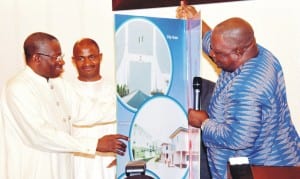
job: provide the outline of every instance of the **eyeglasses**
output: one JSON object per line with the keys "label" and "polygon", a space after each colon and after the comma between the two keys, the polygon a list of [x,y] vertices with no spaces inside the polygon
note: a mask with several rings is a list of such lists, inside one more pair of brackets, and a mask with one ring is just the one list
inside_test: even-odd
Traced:
{"label": "eyeglasses", "polygon": [[227,52],[217,51],[211,46],[213,45],[210,45],[210,52],[212,57],[215,58],[217,56],[219,56],[225,58],[232,54],[244,55],[243,54],[244,52],[253,45],[255,44],[255,39],[252,39],[250,42],[243,47],[232,49],[232,50]]}
{"label": "eyeglasses", "polygon": [[53,56],[42,53],[36,53],[36,54],[48,57],[52,59],[55,59],[55,62],[58,62],[63,60],[64,56],[64,54],[62,54],[58,56]]}
{"label": "eyeglasses", "polygon": [[235,49],[234,49],[229,52],[223,52],[214,50],[210,44],[210,52],[212,57],[215,58],[217,56],[224,58],[225,58],[232,54],[233,53],[235,53]]}

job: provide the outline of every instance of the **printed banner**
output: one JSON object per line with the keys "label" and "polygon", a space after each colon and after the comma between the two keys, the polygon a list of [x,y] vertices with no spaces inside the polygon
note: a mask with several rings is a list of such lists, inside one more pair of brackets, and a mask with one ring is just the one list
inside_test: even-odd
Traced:
{"label": "printed banner", "polygon": [[192,108],[193,100],[193,77],[199,76],[201,47],[200,20],[187,20],[138,16],[115,14],[115,38],[116,76],[118,96],[117,111],[118,133],[129,136],[130,138],[125,156],[118,156],[117,161],[117,178],[125,178],[135,175],[146,175],[153,178],[169,179],[191,178],[199,178],[200,147],[197,130],[190,130],[187,119],[187,114],[188,108]]}

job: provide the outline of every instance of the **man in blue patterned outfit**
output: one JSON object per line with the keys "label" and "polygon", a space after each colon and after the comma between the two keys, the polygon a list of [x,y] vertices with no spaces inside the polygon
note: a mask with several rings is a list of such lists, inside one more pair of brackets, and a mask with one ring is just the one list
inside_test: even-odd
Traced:
{"label": "man in blue patterned outfit", "polygon": [[256,44],[254,33],[250,24],[241,18],[230,18],[217,25],[213,30],[203,22],[203,49],[217,65],[222,71],[216,84],[207,112],[202,110],[198,111],[190,109],[188,118],[190,125],[197,127],[201,127],[203,141],[207,148],[209,164],[213,178],[227,178],[227,162],[230,157],[248,157],[250,164],[256,165],[275,166],[293,166],[300,165],[300,139],[293,125],[288,107],[283,72],[280,64],[277,58],[266,49]]}

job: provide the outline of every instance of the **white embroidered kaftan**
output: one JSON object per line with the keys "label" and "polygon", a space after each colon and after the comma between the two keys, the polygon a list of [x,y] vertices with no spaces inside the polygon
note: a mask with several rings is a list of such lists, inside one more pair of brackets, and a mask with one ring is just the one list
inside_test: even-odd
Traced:
{"label": "white embroidered kaftan", "polygon": [[77,137],[72,136],[72,124],[82,125],[114,120],[115,101],[104,96],[100,101],[92,101],[79,98],[71,87],[63,79],[59,78],[51,79],[47,80],[33,72],[28,66],[27,68],[8,82],[3,91],[1,99],[2,111],[1,119],[3,120],[4,130],[5,145],[0,147],[5,147],[6,153],[5,170],[8,175],[4,178],[15,179],[72,179],[73,168],[72,156],[74,152],[93,154],[96,152],[97,138]]}
{"label": "white embroidered kaftan", "polygon": [[[74,160],[74,179],[112,179],[116,178],[116,166],[108,168],[107,166],[115,159],[115,155],[112,153],[99,153],[98,151],[96,155],[89,155],[79,154],[75,155]],[[90,98],[97,100],[101,100],[101,98],[108,97],[115,100],[116,95],[114,86],[107,81],[103,79],[93,82],[84,82],[79,80],[75,81],[74,85],[79,95],[83,97]],[[106,135],[112,134],[116,134],[116,121],[109,123],[99,123],[95,125],[89,126],[75,126],[73,129],[73,135],[77,137],[95,137],[100,138]]]}

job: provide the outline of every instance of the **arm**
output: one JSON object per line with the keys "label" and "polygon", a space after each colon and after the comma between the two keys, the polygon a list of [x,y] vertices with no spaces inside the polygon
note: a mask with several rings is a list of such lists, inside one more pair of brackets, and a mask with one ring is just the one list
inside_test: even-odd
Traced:
{"label": "arm", "polygon": [[202,22],[202,39],[207,32],[212,30],[203,19]]}
{"label": "arm", "polygon": [[[262,113],[262,109],[261,105],[258,100],[254,99],[253,97],[245,96],[245,98],[238,97],[240,98],[233,99],[226,101],[226,105],[223,105],[222,113],[217,112],[214,116],[210,116],[210,120],[206,123],[202,133],[203,140],[206,146],[218,148],[229,148],[234,150],[238,150],[252,147],[255,143],[256,139],[261,131],[262,124],[261,123]],[[221,104],[215,104],[218,106]],[[213,112],[216,113],[216,111]]]}
{"label": "arm", "polygon": [[33,88],[29,81],[27,84],[18,84],[3,90],[2,100],[3,108],[3,112],[5,115],[5,120],[10,127],[22,142],[27,146],[41,151],[52,152],[80,152],[90,154],[95,154],[97,143],[98,142],[96,138],[77,138],[70,135],[68,126],[70,125],[68,120],[64,120],[64,115],[60,114],[56,109],[55,102],[51,103],[52,99],[47,93],[41,90],[38,85]]}
{"label": "arm", "polygon": [[[35,92],[27,92],[26,90],[20,91],[21,88],[13,88],[2,95],[5,106],[6,117],[8,117],[14,129],[25,145],[42,151],[53,152],[77,152],[89,154],[93,154],[97,151],[102,152],[112,152],[123,156],[126,149],[126,144],[122,141],[120,139],[128,141],[128,137],[120,134],[108,135],[99,139],[95,138],[79,137],[75,137],[70,135],[65,125],[69,126],[68,121],[62,122],[62,116],[56,114],[57,111],[53,111],[49,114],[46,106],[50,104],[45,104],[44,98],[39,98],[39,93]],[[27,104],[29,100],[31,104]]]}

